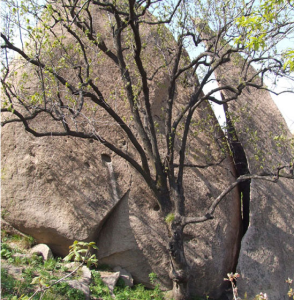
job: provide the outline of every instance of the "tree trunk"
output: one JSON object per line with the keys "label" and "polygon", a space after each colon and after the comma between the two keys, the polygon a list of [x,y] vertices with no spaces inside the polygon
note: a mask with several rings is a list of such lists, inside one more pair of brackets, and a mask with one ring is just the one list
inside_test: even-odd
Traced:
{"label": "tree trunk", "polygon": [[190,273],[190,269],[185,257],[184,251],[183,238],[183,227],[181,223],[181,218],[176,216],[174,220],[171,223],[169,228],[171,236],[169,244],[169,251],[171,262],[170,278],[172,279],[173,283],[173,300],[186,300],[190,298],[189,285]]}
{"label": "tree trunk", "polygon": [[[165,217],[167,227],[169,234],[169,242],[168,246],[170,259],[170,269],[169,276],[173,282],[173,300],[186,300],[190,299],[190,295],[189,282],[191,277],[190,274],[190,268],[186,259],[184,251],[184,233],[183,218],[185,211],[184,201],[185,199],[181,187],[172,180],[170,182],[170,190],[162,188],[158,190],[158,199],[161,204],[161,209]],[[167,187],[167,183],[165,181],[163,187]]]}

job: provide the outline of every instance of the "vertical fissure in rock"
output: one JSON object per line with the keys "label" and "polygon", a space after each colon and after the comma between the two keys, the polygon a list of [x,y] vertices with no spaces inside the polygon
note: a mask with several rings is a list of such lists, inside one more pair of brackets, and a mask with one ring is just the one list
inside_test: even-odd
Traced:
{"label": "vertical fissure in rock", "polygon": [[117,203],[119,200],[117,184],[113,167],[110,156],[106,154],[102,154],[101,157],[101,158],[108,170],[110,182],[112,193],[113,199],[113,203]]}
{"label": "vertical fissure in rock", "polygon": [[[236,171],[238,177],[242,175],[249,174],[248,164],[245,152],[243,146],[239,140],[228,110],[228,106],[225,102],[224,109],[226,117],[227,129],[227,135],[228,141],[233,158],[234,164]],[[243,237],[247,230],[249,225],[250,205],[250,189],[251,179],[243,182],[239,183],[239,190],[241,202],[242,217],[243,233]]]}

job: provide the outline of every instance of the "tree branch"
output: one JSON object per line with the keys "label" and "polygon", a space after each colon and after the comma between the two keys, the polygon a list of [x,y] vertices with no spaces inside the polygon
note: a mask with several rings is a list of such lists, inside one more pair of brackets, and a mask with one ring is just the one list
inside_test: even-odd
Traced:
{"label": "tree branch", "polygon": [[[294,179],[293,170],[293,166],[289,165],[291,166],[285,166],[277,168],[277,170],[276,174],[272,174],[250,175],[243,175],[237,178],[238,179],[229,186],[216,198],[215,198],[207,211],[203,216],[199,217],[186,217],[182,218],[182,223],[183,227],[184,227],[189,224],[201,223],[214,218],[213,215],[216,208],[228,193],[234,189],[239,183],[252,179],[259,180],[263,180],[275,183],[281,178]],[[290,174],[280,174],[281,169],[282,170],[286,168],[289,168],[290,172]]]}

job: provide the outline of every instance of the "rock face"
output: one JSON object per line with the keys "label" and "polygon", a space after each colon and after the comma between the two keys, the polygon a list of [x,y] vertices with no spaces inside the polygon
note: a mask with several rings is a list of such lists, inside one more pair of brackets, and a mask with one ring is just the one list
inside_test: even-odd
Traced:
{"label": "rock face", "polygon": [[[5,218],[8,222],[21,231],[34,237],[38,242],[46,244],[58,255],[67,255],[69,246],[76,240],[93,240],[100,225],[113,206],[113,201],[111,187],[108,183],[108,171],[101,158],[104,148],[98,150],[96,145],[88,141],[79,141],[74,139],[46,138],[37,139],[26,133],[22,127],[17,125],[2,128],[2,166],[3,170],[2,185],[2,209],[7,212]],[[127,186],[128,174],[117,179],[123,193]],[[17,157],[23,158],[17,161]],[[127,169],[126,164],[122,163]]]}
{"label": "rock face", "polygon": [[[160,277],[163,288],[171,289],[171,282],[168,276],[169,261],[166,241],[168,237],[165,225],[151,193],[140,177],[118,156],[111,156],[120,199],[114,204],[112,189],[107,168],[100,155],[105,153],[102,145],[70,138],[34,138],[24,131],[22,127],[13,125],[2,128],[2,166],[4,170],[4,177],[2,181],[2,207],[7,213],[5,219],[23,232],[32,236],[40,243],[47,243],[55,254],[65,256],[68,252],[68,246],[75,240],[98,241],[98,250],[99,263],[107,263],[113,266],[120,265],[132,274],[136,282],[141,282],[150,286],[148,273],[155,272]],[[240,223],[239,195],[235,192],[227,197],[217,212],[215,220],[206,224],[192,225],[187,228],[185,244],[187,258],[190,260],[195,278],[195,290],[198,295],[207,292],[211,295],[221,293],[221,288],[215,290],[212,283],[221,282],[226,273],[233,268],[237,252]],[[187,211],[192,215],[204,210],[208,205],[203,199],[215,197],[233,178],[226,168],[227,158],[222,165],[210,167],[206,170],[186,170]],[[204,136],[197,141],[202,146],[205,140]],[[210,276],[210,281],[205,280],[206,276]],[[124,193],[129,186],[131,191]],[[19,161],[16,157],[23,157]]]}
{"label": "rock face", "polygon": [[[154,272],[159,276],[162,288],[170,289],[172,284],[168,275],[170,264],[167,247],[168,235],[165,222],[152,193],[143,180],[123,159],[107,150],[101,143],[69,137],[51,137],[35,138],[29,134],[18,124],[7,124],[2,131],[2,207],[5,211],[5,220],[21,231],[34,237],[38,242],[47,244],[55,254],[65,256],[68,252],[68,247],[74,240],[87,241],[97,241],[99,262],[115,266],[119,265],[130,272],[136,281],[149,285],[149,273]],[[193,293],[200,296],[207,295],[217,298],[221,295],[223,279],[235,266],[239,247],[241,218],[239,193],[236,189],[229,193],[216,211],[214,220],[201,224],[188,226],[185,230],[185,254],[191,266],[194,282],[191,286]],[[235,178],[231,157],[223,154],[223,149],[219,143],[223,138],[216,124],[216,120],[207,102],[203,104],[195,114],[187,149],[187,164],[199,164],[200,168],[186,168],[184,174],[184,182],[187,216],[201,215],[208,208],[213,198],[219,195]],[[160,65],[159,55],[155,55],[159,48],[161,36],[156,35],[156,30],[147,27],[141,32],[148,45],[144,53],[144,60],[149,75],[156,74],[150,88],[152,112],[158,123],[158,137],[160,150],[164,155],[164,121],[160,117],[162,109],[167,98],[168,67],[157,70]],[[100,61],[94,72],[101,81],[101,89],[109,104],[114,106],[118,114],[126,119],[131,129],[136,132],[124,100],[124,95],[120,95],[116,87],[123,87],[118,69],[108,57]],[[138,155],[131,146],[124,132],[108,118],[106,112],[88,103],[88,107],[99,124],[95,129],[103,137],[112,142],[135,159],[139,160]],[[96,11],[95,25],[108,46],[114,51],[111,25],[107,14]],[[176,98],[178,110],[189,100],[191,89],[179,85]],[[41,130],[55,128],[55,124],[46,119],[33,123]],[[89,124],[79,117],[76,121],[83,131]],[[64,54],[58,49],[55,56],[56,62]],[[36,78],[32,76],[30,85],[37,89]],[[95,58],[97,54],[89,48],[89,57]],[[175,149],[179,152],[179,140]],[[207,169],[200,167],[210,165]],[[176,44],[171,42],[170,47]]]}
{"label": "rock face", "polygon": [[[293,236],[294,232],[294,225],[293,218],[294,212],[293,203],[294,187],[293,180],[285,179],[280,179],[278,183],[269,182],[258,180],[251,180],[250,193],[250,225],[242,241],[237,270],[241,276],[238,285],[239,296],[243,298],[245,291],[250,299],[261,292],[266,293],[271,300],[288,299],[287,292],[288,285],[284,282],[289,277],[293,276],[294,264],[294,258],[293,254],[294,244]],[[277,167],[287,165],[293,158],[293,137],[289,131],[285,122],[268,92],[250,87],[245,89],[244,93],[235,101],[229,103],[228,110],[230,117],[236,120],[239,116],[241,121],[234,123],[238,139],[241,143],[246,155],[249,171],[253,174],[259,174],[263,172],[271,172],[276,173]],[[237,80],[242,75],[241,70],[233,60],[227,64],[215,75],[222,83],[229,84]],[[252,67],[250,71],[253,75],[254,71]],[[226,77],[222,76],[225,69]]]}
{"label": "rock face", "polygon": [[[143,254],[136,241],[130,221],[130,210],[129,206],[130,196],[128,191],[123,197],[113,211],[111,215],[107,220],[99,233],[97,240],[99,264],[107,264],[113,266],[121,265],[130,272],[135,280],[149,286],[150,284],[148,275],[152,272],[152,268]],[[167,280],[164,284],[170,284]]]}

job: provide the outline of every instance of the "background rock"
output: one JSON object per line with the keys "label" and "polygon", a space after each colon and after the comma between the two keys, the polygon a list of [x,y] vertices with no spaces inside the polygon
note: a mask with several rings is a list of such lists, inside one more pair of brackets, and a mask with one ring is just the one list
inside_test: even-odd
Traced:
{"label": "background rock", "polygon": [[[289,276],[294,277],[294,258],[293,254],[294,244],[293,236],[294,232],[294,224],[293,220],[294,210],[293,203],[294,187],[293,180],[285,179],[280,179],[278,183],[274,183],[258,180],[251,180],[250,193],[250,225],[242,241],[240,254],[236,271],[241,274],[238,284],[238,291],[242,298],[246,291],[250,299],[261,292],[266,293],[271,300],[288,299],[287,293],[288,287],[285,281]],[[249,170],[251,174],[269,173],[276,174],[277,167],[288,165],[293,159],[293,138],[281,114],[267,91],[246,87],[243,94],[236,101],[228,103],[228,111],[231,119],[239,120],[234,123],[238,139],[242,145],[246,155]],[[238,80],[242,74],[242,69],[235,63],[234,58],[216,73],[216,77],[222,83],[229,84]],[[251,75],[256,71],[250,68]],[[226,72],[226,77],[222,76],[223,72]]]}
{"label": "background rock", "polygon": [[[118,265],[128,270],[132,275],[135,281],[140,282],[147,286],[151,287],[149,280],[149,275],[152,271],[152,268],[145,257],[142,251],[138,246],[130,223],[129,200],[129,193],[127,193],[120,201],[113,211],[111,215],[104,224],[98,236],[97,243],[98,248],[97,255],[99,264],[106,264],[114,267]],[[164,283],[169,285],[169,280]]]}
{"label": "background rock", "polygon": [[[24,130],[20,125],[4,127],[2,131],[2,166],[3,170],[2,185],[2,208],[7,212],[5,220],[21,231],[32,236],[40,243],[47,244],[56,254],[64,256],[68,254],[68,247],[76,240],[92,240],[109,211],[113,206],[112,190],[108,183],[108,169],[102,164],[101,155],[104,149],[98,148],[90,141],[76,140],[72,138],[34,138]],[[117,175],[122,191],[126,189],[128,174],[121,176]],[[122,162],[126,169],[126,164]]]}
{"label": "background rock", "polygon": [[[5,219],[22,232],[32,235],[38,242],[47,244],[55,254],[65,256],[74,240],[85,241],[98,241],[99,262],[126,268],[133,276],[135,281],[150,285],[148,273],[155,272],[158,276],[163,289],[171,289],[171,281],[168,275],[170,264],[167,247],[168,236],[164,219],[151,192],[142,179],[125,161],[105,148],[102,144],[88,140],[80,140],[73,138],[35,138],[25,132],[19,124],[7,124],[2,131],[2,165],[3,169],[2,190],[2,207],[7,212]],[[202,296],[208,294],[213,297],[218,298],[222,291],[223,277],[235,267],[239,247],[241,218],[239,193],[235,188],[226,198],[216,211],[214,220],[202,224],[186,226],[185,253],[192,267],[192,273],[195,279],[191,288],[194,294]],[[231,158],[223,154],[222,137],[213,113],[207,103],[203,103],[199,111],[195,113],[189,136],[187,152],[187,163],[200,165],[200,168],[185,168],[184,180],[187,214],[191,216],[202,215],[215,197],[235,179]],[[129,126],[137,134],[124,99],[117,93],[113,94],[117,87],[123,86],[118,70],[108,58],[100,61],[95,74],[99,79],[102,91],[109,104],[114,106],[118,114],[126,119]],[[175,45],[170,33],[158,36],[156,29],[147,26],[141,31],[147,45],[143,53],[148,75],[153,74],[161,64],[160,58],[163,50],[166,57],[170,56]],[[150,87],[152,112],[159,125],[158,134],[160,153],[165,155],[164,119],[160,117],[167,98],[167,86],[169,78],[169,65],[156,73]],[[107,113],[97,108],[93,117],[100,122],[96,129],[101,135],[106,137],[138,161],[138,156],[123,132],[107,118]],[[107,14],[96,11],[94,22],[108,46],[113,50],[112,31]],[[179,84],[177,88],[176,108],[180,111],[190,98],[193,89]],[[42,120],[36,121],[32,124],[42,131],[54,129],[55,123],[41,116]],[[31,93],[38,85],[32,69],[29,85]],[[89,48],[89,56],[95,62],[97,53]],[[87,130],[82,119],[78,119],[81,130]],[[56,61],[63,55],[60,49],[55,54]],[[168,43],[169,51],[159,49],[162,42],[164,48]],[[176,140],[176,151],[179,151],[180,140]],[[56,34],[64,34],[63,29],[56,29]],[[87,103],[90,111],[95,105]],[[73,81],[76,74],[68,74]],[[66,74],[67,70],[60,70],[61,74]]]}

